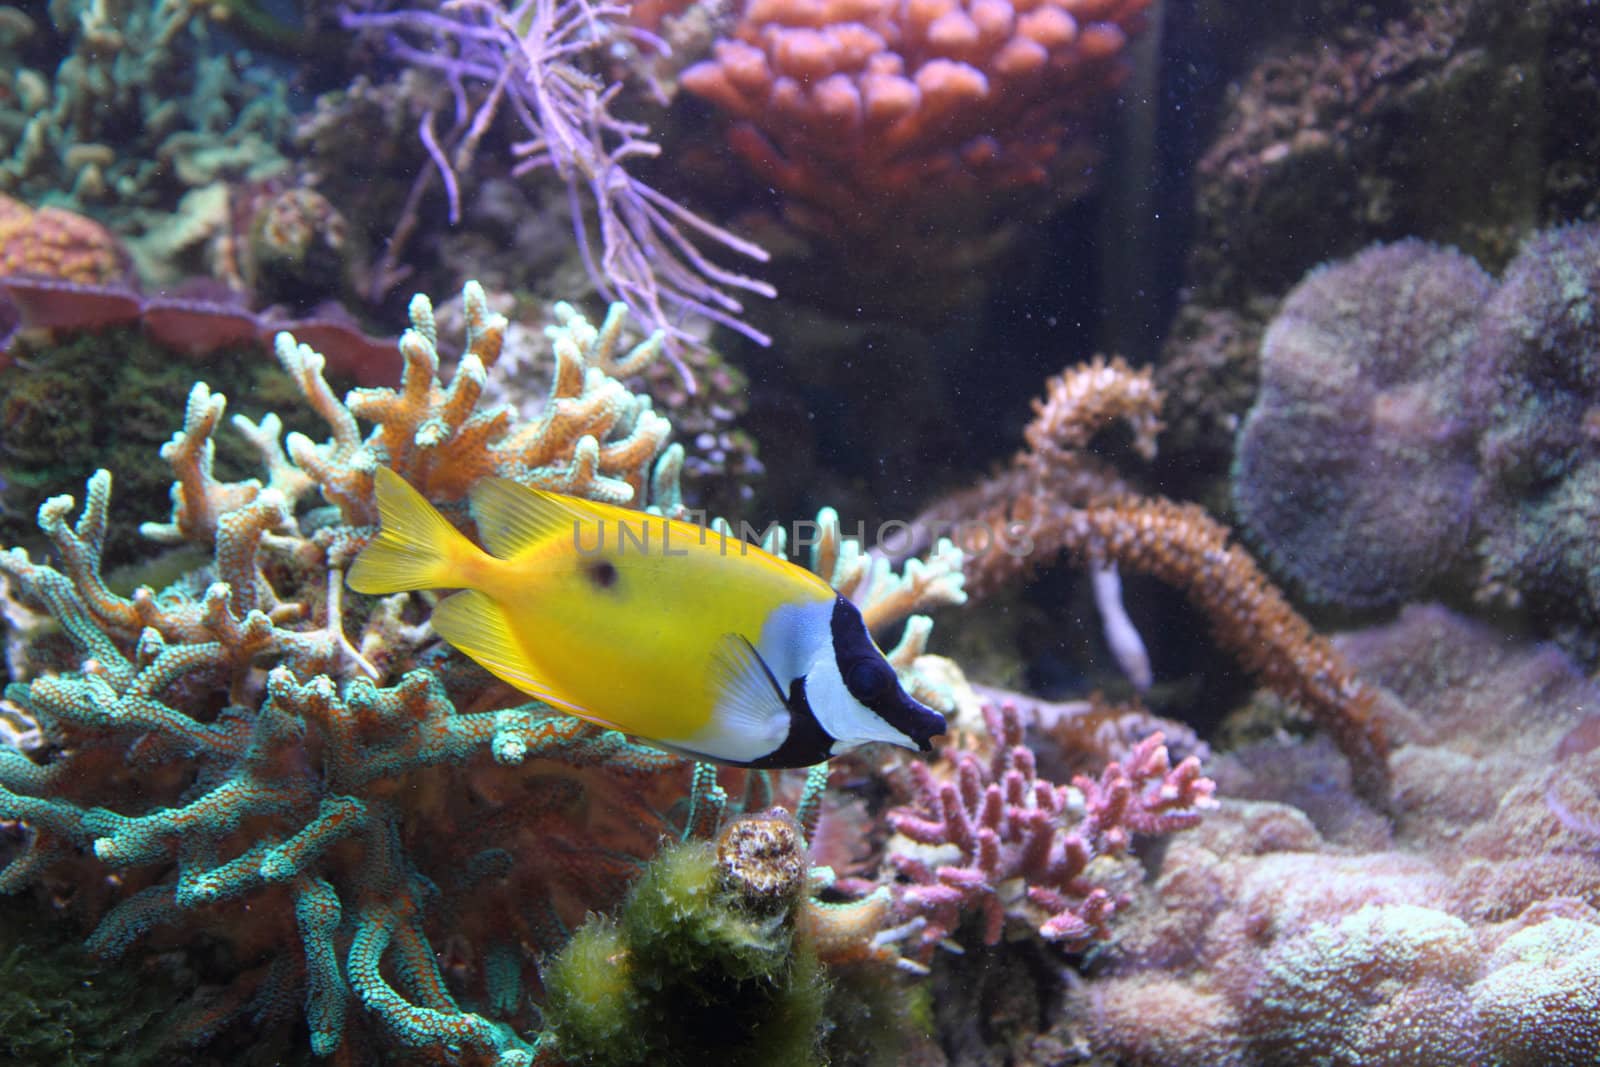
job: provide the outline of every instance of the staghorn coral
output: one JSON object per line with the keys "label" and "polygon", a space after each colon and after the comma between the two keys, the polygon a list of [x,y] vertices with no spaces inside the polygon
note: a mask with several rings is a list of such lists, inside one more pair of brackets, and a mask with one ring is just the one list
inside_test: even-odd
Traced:
{"label": "staghorn coral", "polygon": [[[1034,752],[1022,742],[1022,721],[1014,708],[984,705],[992,753],[986,767],[974,752],[951,750],[947,780],[941,781],[923,761],[910,764],[915,793],[913,804],[890,810],[886,818],[900,838],[890,843],[887,861],[907,882],[894,886],[897,914],[920,927],[920,947],[925,951],[953,936],[967,913],[981,915],[983,943],[998,943],[1010,918],[1022,918],[1045,939],[1075,945],[1110,937],[1108,923],[1122,901],[1088,874],[1094,860],[1124,854],[1136,834],[1162,835],[1193,826],[1211,801],[1214,783],[1199,774],[1199,761],[1192,756],[1172,767],[1159,731],[1137,744],[1125,765],[1113,761],[1095,778],[1076,776],[1072,790],[1037,777]],[[1082,814],[1068,827],[1076,807]]]}
{"label": "staghorn coral", "polygon": [[[538,707],[460,714],[438,674],[414,669],[386,687],[363,676],[394,664],[419,638],[377,604],[356,639],[345,636],[339,571],[331,571],[320,620],[306,619],[310,605],[280,601],[262,570],[263,534],[287,520],[282,496],[269,488],[222,514],[215,530],[214,582],[199,595],[177,589],[122,598],[106,589],[98,567],[110,480],[103,472],[91,480],[83,515],[69,527],[70,497],[49,501],[40,514],[67,572],[32,563],[16,550],[0,558],[0,569],[63,626],[86,658],[79,670],[10,686],[7,696],[40,726],[56,756],[44,765],[7,751],[0,762],[3,813],[30,826],[28,845],[4,870],[0,886],[13,892],[36,880],[57,886],[87,912],[100,911],[64,873],[89,860],[124,874],[127,895],[102,915],[88,945],[101,956],[117,957],[158,928],[183,921],[232,940],[244,961],[266,955],[265,967],[238,980],[222,1008],[190,1017],[187,1036],[201,1040],[239,1015],[304,1000],[314,1048],[324,1055],[342,1046],[351,996],[401,1045],[456,1040],[478,1050],[513,1053],[523,1045],[502,1025],[458,1008],[432,960],[422,919],[432,892],[411,865],[430,857],[444,864],[436,876],[453,898],[462,887],[442,877],[468,859],[429,841],[420,821],[449,826],[454,811],[397,806],[395,787],[437,765],[470,766],[475,758],[513,767],[530,760],[629,775],[673,774],[680,761]],[[284,954],[271,938],[298,928],[304,957]],[[279,549],[314,555],[318,547],[290,537]],[[263,680],[251,668],[262,659],[275,664]],[[252,923],[238,925],[239,908],[257,913]],[[397,960],[398,979],[391,978],[385,959]]]}
{"label": "staghorn coral", "polygon": [[[1414,240],[1375,247],[1350,260],[1312,272],[1288,296],[1261,343],[1261,388],[1238,436],[1231,483],[1241,525],[1274,566],[1316,598],[1354,606],[1410,600],[1461,562],[1466,550],[1477,478],[1475,441],[1490,413],[1485,402],[1488,383],[1461,371],[1478,338],[1476,316],[1493,289],[1493,279],[1466,255]],[[1480,373],[1487,380],[1496,368],[1484,366]]]}
{"label": "staghorn coral", "polygon": [[[750,384],[747,376],[712,347],[683,352],[696,386],[690,391],[675,368],[662,361],[652,361],[626,383],[636,392],[647,392],[663,410],[670,411],[676,434],[687,444],[684,466],[686,501],[692,509],[712,514],[736,514],[743,510],[754,496],[765,469],[758,458],[756,441],[740,424],[750,404]],[[507,331],[501,358],[488,374],[485,403],[506,403],[531,420],[542,410],[548,395],[530,387],[549,379],[553,356],[542,332],[512,323]],[[460,310],[454,301],[435,311],[441,319]]]}
{"label": "staghorn coral", "polygon": [[[671,425],[653,410],[649,398],[631,394],[615,377],[632,373],[654,357],[662,342],[658,334],[626,352],[618,352],[626,311],[616,305],[598,329],[567,305],[558,306],[559,325],[550,332],[556,365],[549,398],[536,420],[518,426],[509,408],[477,409],[488,369],[500,356],[505,318],[490,311],[481,287],[469,282],[463,293],[466,347],[448,387],[440,384],[437,336],[430,303],[422,296],[411,301],[411,325],[399,342],[405,364],[399,389],[357,390],[341,405],[323,378],[322,355],[280,333],[277,356],[334,433],[322,445],[295,434],[285,441],[290,456],[320,487],[348,524],[362,526],[376,521],[371,474],[380,463],[398,471],[432,499],[459,505],[474,482],[491,475],[510,477],[530,485],[614,503],[643,503],[653,480],[658,499],[674,501],[682,448],[665,444]],[[356,420],[371,420],[375,428],[363,439]]]}
{"label": "staghorn coral", "polygon": [[[344,604],[341,570],[329,560],[349,545],[348,527],[326,526],[308,536],[292,518],[313,487],[352,500],[350,481],[307,441],[303,450],[331,480],[323,486],[281,451],[277,416],[236,422],[268,471],[265,481],[222,482],[212,465],[224,401],[201,384],[193,390],[184,426],[163,451],[176,476],[172,521],[146,527],[155,538],[209,548],[211,565],[186,584],[123,596],[108,589],[100,570],[111,478],[91,478],[82,516],[71,523],[71,498],[56,498],[41,508],[41,522],[63,564],[59,571],[12,550],[0,564],[19,597],[54,617],[77,649],[74,668],[10,686],[7,699],[44,734],[43,764],[13,750],[1,754],[6,815],[29,825],[28,845],[3,871],[8,891],[42,880],[98,922],[90,947],[114,957],[162,927],[184,923],[232,941],[243,970],[218,1004],[190,1014],[188,1036],[204,1040],[249,1010],[274,1019],[302,998],[316,1050],[325,1054],[380,1033],[401,1046],[458,1042],[480,1056],[524,1063],[529,1046],[499,1021],[459,1009],[429,946],[442,920],[481,937],[450,972],[509,1019],[524,1009],[515,989],[532,983],[532,958],[519,946],[555,947],[571,917],[624,886],[634,868],[572,831],[595,824],[582,798],[598,789],[628,815],[608,833],[621,855],[647,855],[669,797],[607,786],[616,775],[681,780],[682,761],[535,706],[458,713],[456,700],[479,701],[484,681],[469,673],[409,669],[427,632],[405,621],[402,598]],[[314,407],[334,411],[316,354],[285,339]],[[88,863],[123,872],[120,901],[89,890],[72,872]],[[569,372],[594,391],[613,381],[583,361],[591,347],[568,352]],[[402,392],[383,391],[388,427],[416,428]],[[471,834],[441,831],[486,802],[499,812]],[[431,378],[411,395],[429,418],[444,390]],[[484,769],[530,763],[546,774],[509,779]],[[591,419],[544,423],[578,438]],[[371,1026],[355,1024],[356,1003],[365,1006]]]}
{"label": "staghorn coral", "polygon": [[956,531],[967,552],[968,585],[979,595],[1065,554],[1094,565],[1116,564],[1154,576],[1182,590],[1210,621],[1217,641],[1275,691],[1303,705],[1349,757],[1364,796],[1382,805],[1388,796],[1387,745],[1376,709],[1379,695],[1358,678],[1335,649],[1313,631],[1243,549],[1230,541],[1229,530],[1196,506],[1135,494],[1106,463],[1083,453],[1084,446],[1112,419],[1125,419],[1133,429],[1135,448],[1152,456],[1161,396],[1153,387],[1149,371],[1135,372],[1120,360],[1095,360],[1049,380],[1047,397],[1034,403],[1035,417],[1025,432],[1029,448],[986,482],[935,507],[918,523]]}

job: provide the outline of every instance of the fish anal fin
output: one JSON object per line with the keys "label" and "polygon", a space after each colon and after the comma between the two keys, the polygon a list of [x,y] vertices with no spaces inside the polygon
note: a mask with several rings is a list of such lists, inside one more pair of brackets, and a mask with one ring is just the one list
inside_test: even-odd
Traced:
{"label": "fish anal fin", "polygon": [[[505,478],[487,478],[475,485],[471,493],[470,506],[481,540],[492,554],[503,559],[510,559],[536,545],[551,542],[559,538],[572,544],[585,524],[592,525],[600,520],[580,507],[576,501],[529,487]],[[594,540],[593,532],[586,531],[590,542]]]}
{"label": "fish anal fin", "polygon": [[506,683],[539,700],[573,710],[568,703],[553,692],[529,660],[511,626],[504,608],[490,596],[477,590],[465,590],[447,597],[436,606],[431,619],[434,630],[446,641]]}

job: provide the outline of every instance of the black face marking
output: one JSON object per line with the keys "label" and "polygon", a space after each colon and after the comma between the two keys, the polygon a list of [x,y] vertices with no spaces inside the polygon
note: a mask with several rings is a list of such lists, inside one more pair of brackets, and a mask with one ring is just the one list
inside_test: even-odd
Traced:
{"label": "black face marking", "polygon": [[603,590],[609,590],[615,587],[619,576],[616,566],[610,560],[602,559],[585,560],[582,564],[583,573],[596,588]]}
{"label": "black face marking", "polygon": [[898,683],[893,669],[883,659],[875,653],[869,657],[857,659],[844,668],[841,674],[851,695],[864,704],[870,707],[873,702],[888,696],[891,688]]}
{"label": "black face marking", "polygon": [[931,750],[931,738],[945,733],[946,724],[943,716],[910,697],[900,685],[894,671],[872,641],[858,609],[842,595],[836,598],[831,619],[831,634],[840,674],[853,697],[895,729],[903,733],[924,751]]}

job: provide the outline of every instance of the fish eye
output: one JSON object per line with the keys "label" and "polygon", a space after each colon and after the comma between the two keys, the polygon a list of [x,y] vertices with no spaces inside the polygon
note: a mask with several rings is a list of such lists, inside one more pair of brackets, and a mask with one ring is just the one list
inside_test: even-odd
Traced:
{"label": "fish eye", "polygon": [[847,688],[856,699],[864,703],[869,703],[884,696],[896,682],[894,671],[885,661],[875,658],[857,660],[849,666],[845,676]]}

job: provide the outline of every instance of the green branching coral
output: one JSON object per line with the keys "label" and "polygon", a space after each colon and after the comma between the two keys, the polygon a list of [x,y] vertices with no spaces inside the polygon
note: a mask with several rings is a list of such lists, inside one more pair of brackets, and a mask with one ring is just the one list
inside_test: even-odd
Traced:
{"label": "green branching coral", "polygon": [[[48,5],[49,18],[66,51],[50,69],[30,69],[36,54],[0,40],[0,190],[31,202],[78,209],[91,208],[119,234],[140,235],[131,251],[149,277],[166,277],[175,269],[164,248],[184,226],[179,203],[184,194],[228,180],[259,180],[284,171],[288,165],[279,149],[287,144],[292,119],[285,82],[242,74],[235,51],[209,30],[206,4],[182,0],[58,0]],[[12,40],[43,39],[47,32],[24,14],[11,17]],[[46,5],[23,5],[37,11]]]}

